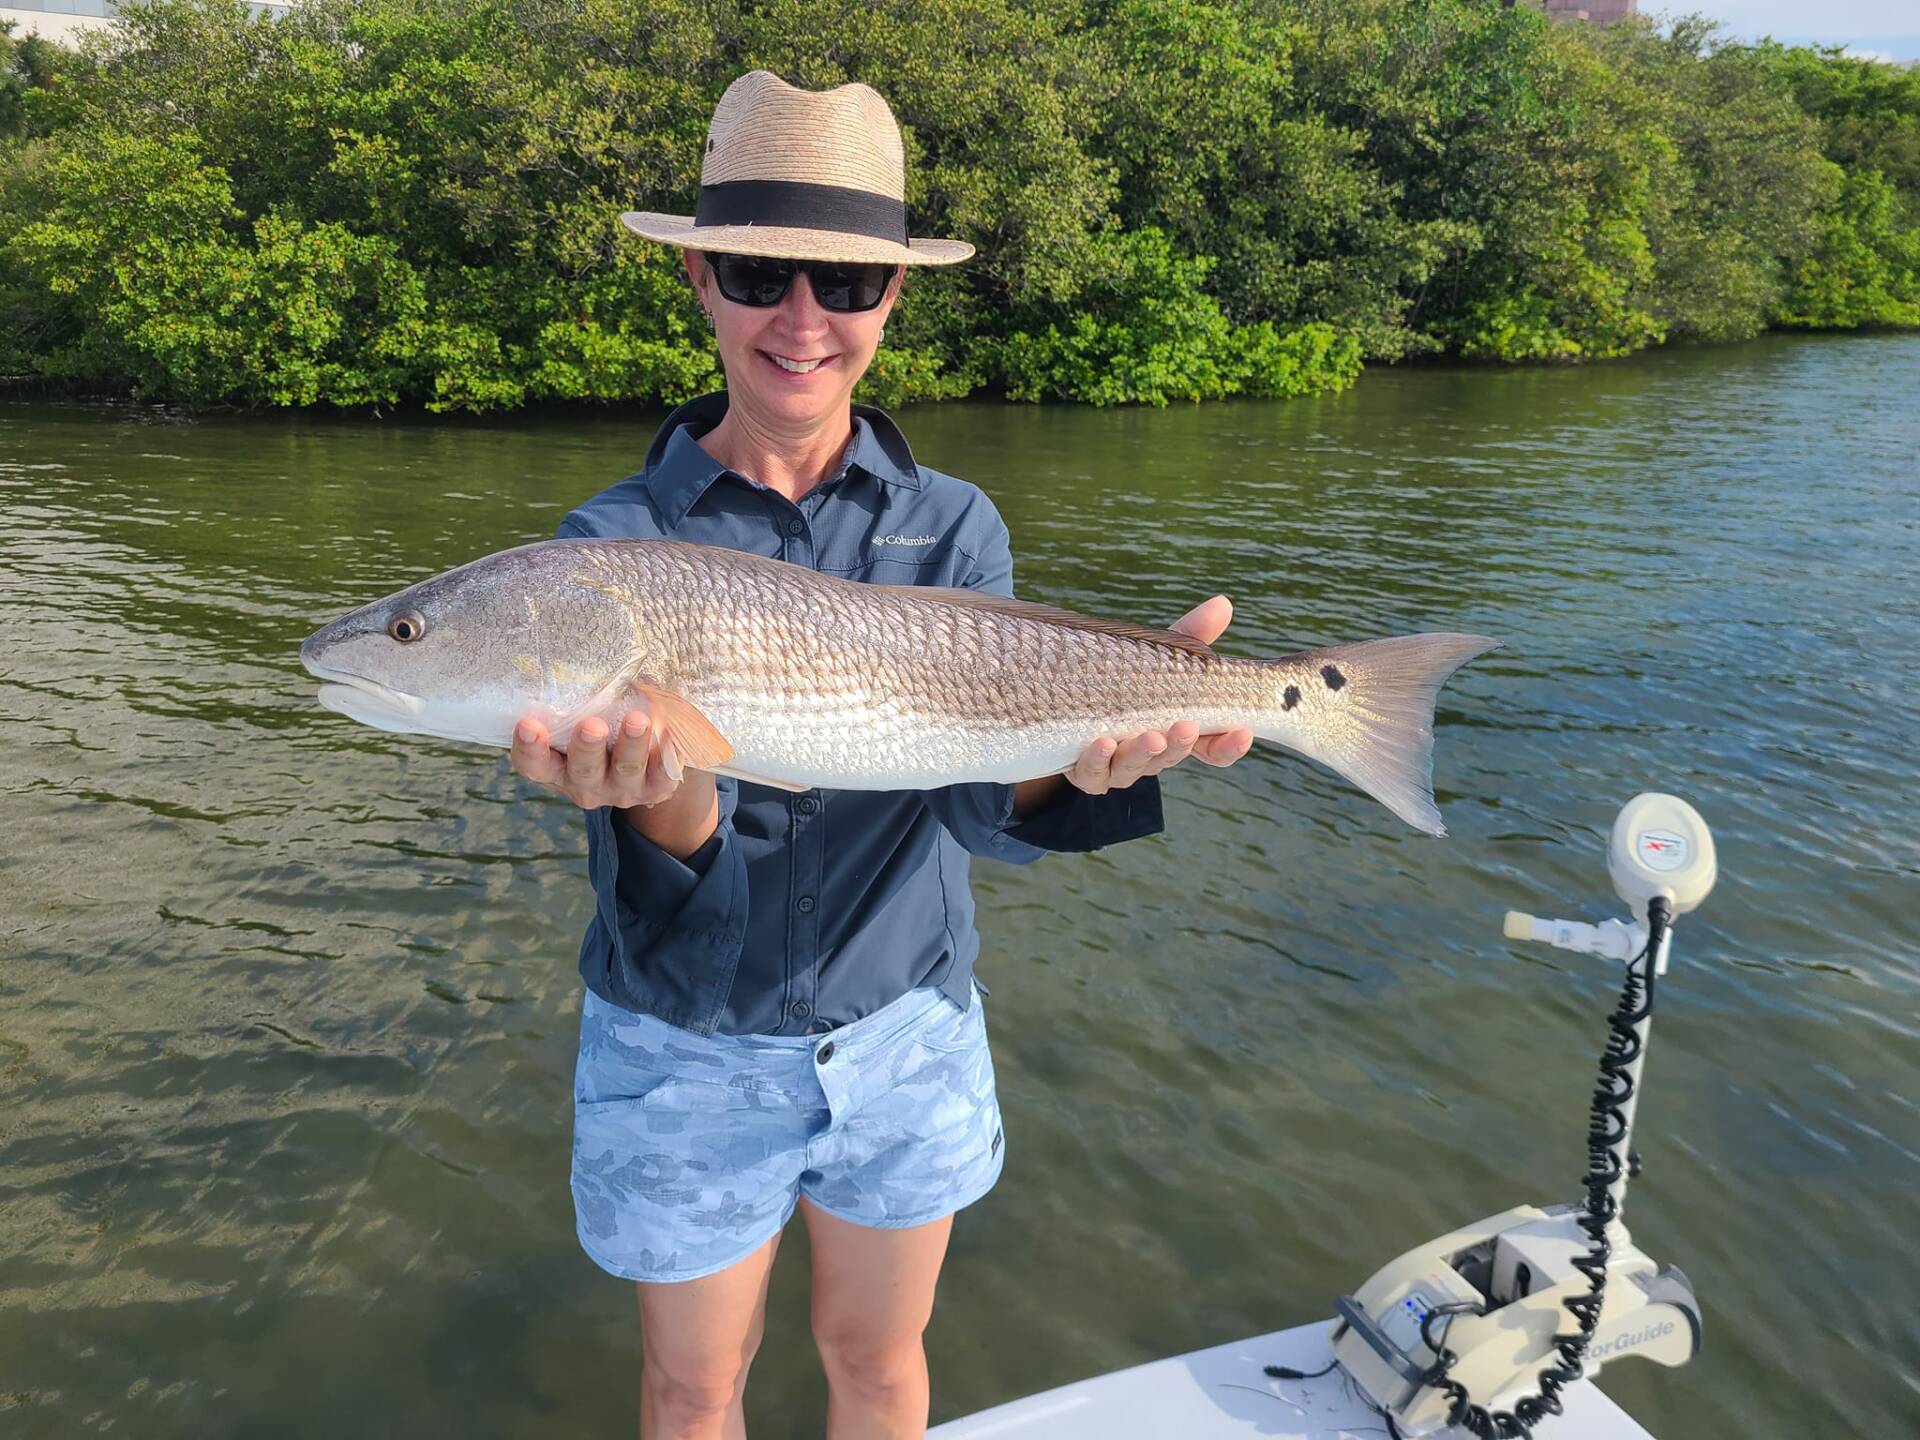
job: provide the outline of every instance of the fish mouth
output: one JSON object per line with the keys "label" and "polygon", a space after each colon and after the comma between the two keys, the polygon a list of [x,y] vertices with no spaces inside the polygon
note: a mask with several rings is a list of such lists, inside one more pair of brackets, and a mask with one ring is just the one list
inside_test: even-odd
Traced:
{"label": "fish mouth", "polygon": [[392,688],[374,680],[321,663],[303,651],[301,660],[310,673],[325,682],[318,691],[317,699],[322,707],[365,723],[371,720],[414,720],[423,714],[426,705],[421,698]]}

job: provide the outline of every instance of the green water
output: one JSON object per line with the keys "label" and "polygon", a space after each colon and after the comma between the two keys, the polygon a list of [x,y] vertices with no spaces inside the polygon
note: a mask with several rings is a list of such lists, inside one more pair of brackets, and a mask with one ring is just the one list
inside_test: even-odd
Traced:
{"label": "green water", "polygon": [[[1010,520],[1023,594],[1119,615],[1167,619],[1218,588],[1240,605],[1227,645],[1250,654],[1426,626],[1482,630],[1507,642],[1448,687],[1438,719],[1437,785],[1453,838],[1426,840],[1324,772],[1268,749],[1234,770],[1170,776],[1165,838],[976,875],[1010,1162],[995,1193],[961,1217],[930,1335],[936,1420],[1111,1368],[1315,1319],[1381,1262],[1429,1235],[1517,1203],[1574,1198],[1590,1078],[1617,972],[1609,964],[1501,941],[1506,907],[1596,919],[1612,911],[1601,840],[1620,802],[1644,787],[1690,796],[1717,830],[1723,878],[1705,908],[1682,922],[1654,1036],[1630,1220],[1646,1249],[1692,1276],[1707,1314],[1704,1354],[1677,1372],[1622,1361],[1602,1383],[1663,1439],[1909,1436],[1920,1430],[1919,828],[1920,337],[1778,340],[1576,370],[1376,372],[1343,397],[1143,413],[957,405],[902,416],[921,458],[985,485]],[[584,838],[566,806],[521,788],[494,754],[370,732],[317,709],[293,651],[318,622],[430,571],[548,532],[564,508],[638,466],[653,419],[451,423],[221,419],[11,403],[0,422],[0,1434],[38,1436],[629,1435],[639,1346],[632,1294],[576,1252],[567,1176]],[[780,1255],[768,1335],[747,1399],[756,1438],[818,1435],[825,1393],[807,1334],[803,1235]]]}

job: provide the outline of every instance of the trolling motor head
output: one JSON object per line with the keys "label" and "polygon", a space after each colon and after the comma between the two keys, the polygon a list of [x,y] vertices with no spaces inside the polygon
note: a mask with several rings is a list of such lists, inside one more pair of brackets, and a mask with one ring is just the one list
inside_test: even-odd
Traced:
{"label": "trolling motor head", "polygon": [[1613,1015],[1590,1115],[1584,1201],[1545,1208],[1524,1205],[1439,1237],[1391,1262],[1350,1296],[1339,1299],[1332,1337],[1334,1357],[1401,1436],[1523,1437],[1562,1408],[1558,1393],[1619,1355],[1640,1355],[1674,1367],[1693,1357],[1700,1343],[1700,1313],[1690,1282],[1678,1268],[1658,1266],[1633,1244],[1620,1217],[1628,1180],[1631,1137],[1657,976],[1664,972],[1672,918],[1697,906],[1715,883],[1716,863],[1711,835],[1697,811],[1677,797],[1651,792],[1634,797],[1615,819],[1608,870],[1636,920],[1583,924],[1508,912],[1506,935],[1621,959],[1627,968],[1624,991]]}
{"label": "trolling motor head", "polygon": [[1616,819],[1610,840],[1608,864],[1615,890],[1643,924],[1647,921],[1649,901],[1658,894],[1666,896],[1673,917],[1690,911],[1702,901],[1717,880],[1717,863],[1712,837],[1699,813],[1683,799],[1657,792],[1644,792],[1628,802]]}

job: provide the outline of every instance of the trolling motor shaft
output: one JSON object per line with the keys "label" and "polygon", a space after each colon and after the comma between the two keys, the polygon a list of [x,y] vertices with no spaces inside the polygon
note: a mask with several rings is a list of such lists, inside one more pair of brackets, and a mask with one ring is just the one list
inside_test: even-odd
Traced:
{"label": "trolling motor shaft", "polygon": [[1623,1219],[1631,1146],[1657,980],[1665,972],[1673,917],[1697,906],[1717,878],[1712,838],[1695,810],[1675,797],[1649,793],[1628,802],[1613,827],[1609,866],[1616,889],[1634,910],[1634,920],[1591,925],[1508,913],[1505,934],[1624,960],[1622,999],[1609,1018],[1609,1035],[1590,1112],[1585,1201],[1546,1208],[1523,1205],[1439,1237],[1386,1265],[1354,1294],[1339,1300],[1332,1338],[1335,1358],[1403,1436],[1530,1437],[1534,1426],[1560,1412],[1559,1391],[1618,1355],[1640,1355],[1674,1367],[1698,1353],[1701,1315],[1690,1283],[1681,1270],[1658,1266],[1633,1244]]}

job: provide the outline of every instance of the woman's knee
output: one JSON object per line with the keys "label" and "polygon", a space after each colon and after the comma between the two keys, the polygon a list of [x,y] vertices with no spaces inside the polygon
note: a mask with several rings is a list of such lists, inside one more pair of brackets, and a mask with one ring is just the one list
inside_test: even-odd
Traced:
{"label": "woman's knee", "polygon": [[697,1344],[692,1335],[681,1333],[660,1344],[643,1328],[643,1359],[642,1386],[654,1404],[678,1420],[690,1422],[724,1413],[743,1393],[749,1370],[764,1335],[764,1312],[755,1312],[744,1334],[723,1344]]}
{"label": "woman's knee", "polygon": [[751,1348],[739,1357],[702,1358],[670,1363],[652,1352],[645,1357],[641,1382],[645,1400],[660,1418],[679,1426],[689,1426],[724,1415],[742,1394],[753,1352]]}
{"label": "woman's knee", "polygon": [[902,1391],[912,1391],[926,1380],[926,1361],[921,1330],[890,1334],[868,1334],[853,1330],[816,1327],[815,1338],[830,1383],[839,1389],[877,1400]]}

